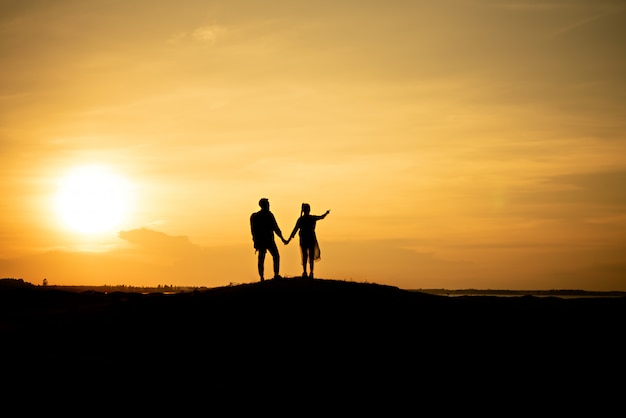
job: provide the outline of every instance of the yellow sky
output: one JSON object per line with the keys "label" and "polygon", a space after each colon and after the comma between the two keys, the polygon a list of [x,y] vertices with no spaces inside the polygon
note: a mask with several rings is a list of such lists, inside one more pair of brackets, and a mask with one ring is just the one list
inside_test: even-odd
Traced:
{"label": "yellow sky", "polygon": [[[317,227],[323,259],[315,266],[318,277],[384,283],[406,288],[462,288],[626,290],[626,48],[626,7],[622,1],[568,0],[316,1],[108,1],[102,0],[0,1],[0,277],[22,278],[35,284],[97,284],[217,286],[258,280],[248,221],[260,197],[267,197],[285,235],[292,231],[302,202],[310,202],[314,214],[332,211]],[[124,180],[131,194],[123,221],[107,232],[87,234],[71,231],[54,210],[61,179],[74,168],[98,164]],[[301,274],[299,251],[296,241],[280,247],[284,276]]]}

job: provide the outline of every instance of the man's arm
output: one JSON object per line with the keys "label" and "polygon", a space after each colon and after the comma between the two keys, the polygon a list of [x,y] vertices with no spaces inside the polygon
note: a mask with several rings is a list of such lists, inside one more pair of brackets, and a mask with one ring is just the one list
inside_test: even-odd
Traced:
{"label": "man's arm", "polygon": [[285,240],[279,227],[276,220],[274,215],[272,214],[271,214],[273,225],[273,230],[276,234],[279,238],[280,237],[283,242],[285,242]]}
{"label": "man's arm", "polygon": [[253,242],[255,250],[256,248],[257,250],[257,242],[255,232],[255,226],[254,224],[256,220],[255,218],[255,214],[253,213],[250,217],[250,229]]}

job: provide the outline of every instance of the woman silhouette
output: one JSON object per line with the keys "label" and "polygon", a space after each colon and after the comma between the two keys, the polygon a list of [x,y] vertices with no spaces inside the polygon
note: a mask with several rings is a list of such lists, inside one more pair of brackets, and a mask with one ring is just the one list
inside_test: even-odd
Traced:
{"label": "woman silhouette", "polygon": [[[322,215],[310,215],[310,205],[304,202],[301,207],[301,213],[291,234],[287,241],[288,244],[299,230],[300,244],[302,259],[303,271],[302,278],[313,278],[314,262],[322,258],[315,231],[316,221],[323,219],[329,214],[330,210],[328,210]],[[309,265],[310,275],[307,275],[307,264]]]}

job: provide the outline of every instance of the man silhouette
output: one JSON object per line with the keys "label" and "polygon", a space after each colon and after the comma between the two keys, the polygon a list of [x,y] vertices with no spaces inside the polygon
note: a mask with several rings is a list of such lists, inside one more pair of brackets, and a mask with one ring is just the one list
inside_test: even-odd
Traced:
{"label": "man silhouette", "polygon": [[258,252],[258,272],[260,277],[260,281],[264,282],[264,264],[267,251],[269,251],[273,259],[274,279],[282,279],[279,273],[280,267],[280,257],[278,249],[276,245],[274,234],[278,235],[285,245],[287,242],[283,236],[281,231],[273,214],[270,210],[269,200],[266,198],[259,199],[259,205],[261,208],[258,212],[254,212],[250,217],[250,226],[255,250]]}

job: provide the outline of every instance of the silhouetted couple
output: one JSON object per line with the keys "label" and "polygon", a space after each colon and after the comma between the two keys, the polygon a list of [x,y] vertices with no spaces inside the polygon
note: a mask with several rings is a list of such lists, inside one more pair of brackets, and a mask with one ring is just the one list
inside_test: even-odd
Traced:
{"label": "silhouetted couple", "polygon": [[[323,219],[330,213],[329,209],[322,215],[310,215],[310,204],[302,203],[301,213],[288,240],[285,240],[274,216],[271,210],[268,198],[262,198],[259,202],[260,210],[251,215],[250,220],[251,232],[255,250],[258,254],[258,271],[260,280],[264,282],[264,267],[266,254],[269,250],[273,260],[274,279],[281,279],[280,272],[280,255],[273,235],[277,235],[286,246],[299,230],[303,270],[302,278],[313,278],[314,262],[320,259],[320,250],[315,231],[317,221]],[[310,273],[306,273],[308,264]]]}

